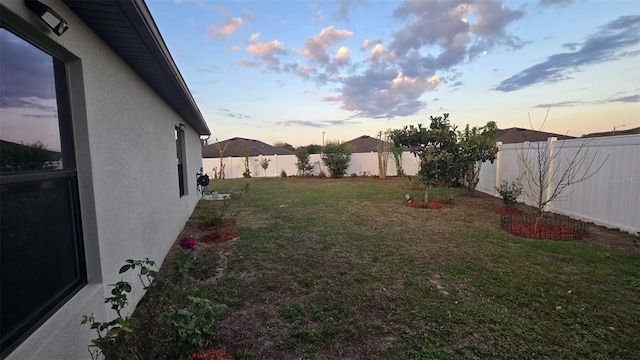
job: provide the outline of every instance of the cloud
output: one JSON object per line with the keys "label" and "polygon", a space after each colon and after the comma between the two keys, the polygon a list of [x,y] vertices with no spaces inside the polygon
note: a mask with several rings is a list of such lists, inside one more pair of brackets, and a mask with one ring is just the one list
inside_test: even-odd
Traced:
{"label": "cloud", "polygon": [[242,67],[258,67],[264,64],[261,63],[263,62],[248,60],[241,60],[237,63]]}
{"label": "cloud", "polygon": [[229,109],[223,108],[219,108],[221,109],[217,109],[222,113],[223,116],[240,119],[244,119],[251,118],[251,116],[246,115],[238,113],[231,112]]}
{"label": "cloud", "polygon": [[560,6],[566,6],[576,1],[574,0],[540,0],[538,4],[539,7]]}
{"label": "cloud", "polygon": [[395,59],[395,55],[387,50],[382,45],[378,43],[373,48],[368,59],[374,62],[387,61],[391,61]]}
{"label": "cloud", "polygon": [[220,67],[216,65],[210,65],[209,67],[205,68],[200,68],[195,71],[199,72],[212,72],[219,71],[220,69]]}
{"label": "cloud", "polygon": [[[409,23],[396,31],[388,48],[399,57],[421,55],[412,61],[405,64],[411,66],[401,69],[406,73],[432,73],[438,70],[449,69],[457,65],[497,46],[505,46],[513,48],[521,47],[522,43],[518,38],[510,35],[506,31],[506,27],[514,21],[523,17],[524,13],[520,10],[513,10],[503,6],[502,2],[495,0],[469,0],[465,1],[407,1],[394,11],[393,16],[399,20],[409,19]],[[430,54],[420,55],[422,49],[430,50]],[[474,19],[472,23],[467,22],[470,17]]]}
{"label": "cloud", "polygon": [[341,65],[346,64],[350,62],[350,50],[346,47],[340,47],[340,49],[336,52],[335,59],[336,63],[340,64]]}
{"label": "cloud", "polygon": [[338,102],[343,100],[343,96],[341,95],[334,95],[332,96],[327,96],[322,98],[321,101],[328,102]]}
{"label": "cloud", "polygon": [[609,102],[616,102],[635,103],[640,102],[640,95],[636,94],[637,95],[633,95],[615,98],[610,99]]}
{"label": "cloud", "polygon": [[626,56],[632,56],[637,52],[622,52],[623,49],[637,45],[640,40],[640,15],[630,15],[621,17],[601,27],[599,31],[589,36],[581,45],[577,51],[557,54],[549,56],[545,61],[534,65],[509,78],[504,80],[495,89],[500,91],[508,92],[517,90],[540,83],[552,83],[569,78],[571,73],[577,71],[586,66],[619,59]]}
{"label": "cloud", "polygon": [[374,45],[374,41],[367,39],[365,39],[362,44],[360,48],[360,51],[366,51]]}
{"label": "cloud", "polygon": [[576,100],[574,101],[564,101],[553,103],[540,104],[533,106],[536,108],[552,108],[567,107],[582,106],[586,104],[587,103],[581,100]]}
{"label": "cloud", "polygon": [[55,83],[53,67],[53,58],[49,55],[4,29],[0,29],[0,51],[3,57],[0,63],[0,108],[16,107],[27,108],[36,108],[47,111],[56,111],[55,101],[56,97]]}
{"label": "cloud", "polygon": [[640,102],[640,95],[634,93],[634,95],[611,97],[604,99],[588,101],[578,100],[565,101],[553,103],[540,104],[533,106],[536,108],[546,108],[570,107],[590,105],[606,104],[619,102],[626,103],[636,103]]}
{"label": "cloud", "polygon": [[[523,10],[507,8],[498,0],[416,1],[401,2],[392,15],[402,23],[393,31],[391,40],[386,44],[379,40],[364,39],[359,49],[370,54],[365,60],[357,61],[351,55],[351,50],[345,46],[340,47],[340,42],[350,40],[354,34],[350,31],[329,26],[305,40],[304,45],[298,52],[305,59],[290,61],[278,68],[279,63],[265,61],[258,57],[240,64],[246,66],[270,65],[271,70],[291,73],[313,82],[319,87],[330,83],[335,94],[321,100],[339,102],[342,109],[352,112],[356,117],[387,118],[416,114],[427,105],[421,99],[424,93],[435,90],[442,83],[454,83],[458,77],[457,65],[474,60],[478,56],[499,47],[514,49],[522,46],[522,42],[507,32],[508,26],[523,17]],[[353,3],[345,1],[343,14],[347,14]],[[323,4],[315,3],[308,6],[320,12]],[[257,43],[257,37],[251,37],[250,42]]]}
{"label": "cloud", "polygon": [[283,43],[277,40],[274,40],[270,42],[255,42],[257,36],[254,38],[253,34],[250,39],[254,41],[244,50],[255,57],[255,61],[246,61],[246,60],[239,62],[244,66],[248,66],[265,65],[270,70],[280,72],[280,61],[276,55],[284,55],[287,53],[283,48]]}
{"label": "cloud", "polygon": [[208,39],[210,41],[226,41],[233,34],[239,30],[243,23],[243,18],[231,18],[213,26],[208,29],[209,34]]}
{"label": "cloud", "polygon": [[337,20],[349,21],[349,14],[353,7],[358,4],[362,4],[364,0],[336,0],[339,7],[338,11],[333,14]]}
{"label": "cloud", "polygon": [[280,122],[276,122],[276,124],[286,126],[302,126],[318,128],[322,128],[334,125],[343,125],[349,122],[346,120],[328,120],[320,121],[298,120],[285,120]]}
{"label": "cloud", "polygon": [[333,25],[325,28],[318,34],[308,38],[305,42],[304,45],[303,55],[312,61],[322,64],[327,64],[330,62],[330,58],[327,52],[330,46],[342,40],[352,37],[353,33],[346,30],[336,30]]}
{"label": "cloud", "polygon": [[505,33],[505,29],[509,23],[521,18],[524,16],[524,12],[520,10],[512,10],[505,8],[502,2],[494,1],[478,1],[473,4],[473,9],[475,9],[476,20],[471,23],[471,31],[479,36],[488,37],[508,37]]}
{"label": "cloud", "polygon": [[296,62],[289,62],[283,67],[283,71],[291,73],[298,75],[307,80],[311,79],[312,75],[316,74],[317,70],[315,67],[311,66],[305,67]]}
{"label": "cloud", "polygon": [[247,43],[254,44],[256,42],[260,35],[260,33],[253,33],[247,41],[249,42]]}
{"label": "cloud", "polygon": [[438,76],[424,77],[409,77],[392,69],[368,69],[365,73],[344,78],[342,90],[342,109],[354,112],[358,117],[383,118],[390,118],[398,116],[406,116],[416,113],[426,105],[419,99],[425,91],[435,89],[440,82]]}

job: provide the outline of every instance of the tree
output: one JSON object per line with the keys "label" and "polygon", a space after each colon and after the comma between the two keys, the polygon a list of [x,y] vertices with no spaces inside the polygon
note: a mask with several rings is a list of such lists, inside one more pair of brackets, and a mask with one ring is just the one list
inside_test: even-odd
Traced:
{"label": "tree", "polygon": [[447,112],[442,116],[430,116],[431,123],[428,128],[424,127],[419,123],[417,128],[411,125],[400,130],[393,131],[392,136],[395,146],[407,146],[414,155],[420,158],[420,167],[418,175],[425,186],[425,202],[428,202],[428,198],[429,190],[437,184],[451,180],[456,168],[455,163],[458,157],[459,149],[457,142],[456,129],[449,121],[449,114]]}
{"label": "tree", "polygon": [[229,140],[225,145],[223,149],[220,144],[220,143],[217,138],[216,140],[216,144],[219,151],[220,168],[218,173],[214,167],[214,178],[217,178],[224,179],[225,177],[224,169],[225,165],[223,162],[223,159],[224,153],[231,142]]}
{"label": "tree", "polygon": [[55,169],[58,165],[59,160],[61,160],[61,153],[53,151],[47,149],[45,145],[39,141],[29,144],[20,144],[2,141],[0,164],[0,171],[3,172],[45,170]]}
{"label": "tree", "polygon": [[244,160],[243,158],[244,169],[243,176],[245,178],[251,178],[251,174],[249,162],[249,151],[247,147],[243,145],[242,148]]}
{"label": "tree", "polygon": [[350,146],[346,143],[338,141],[327,141],[323,149],[322,158],[323,161],[326,166],[331,177],[335,178],[339,178],[345,175],[350,161],[352,150]]}
{"label": "tree", "polygon": [[[583,141],[577,150],[572,151],[573,155],[567,156],[562,156],[565,140],[558,141],[560,146],[552,146],[556,139],[550,139],[546,142],[526,143],[518,153],[518,158],[524,169],[522,176],[526,195],[536,204],[538,217],[536,221],[536,228],[548,204],[553,201],[562,198],[572,185],[585,181],[595,175],[603,166],[610,156],[607,156],[602,162],[596,161],[597,152],[591,156],[585,146],[589,144],[591,140]],[[542,131],[549,114],[549,108],[540,127],[536,131]],[[530,127],[534,129],[529,115]]]}
{"label": "tree", "polygon": [[285,142],[280,141],[276,141],[273,145],[275,147],[280,148],[291,151],[291,152],[295,152],[295,148],[290,144]]}
{"label": "tree", "polygon": [[458,133],[458,137],[460,149],[460,155],[458,163],[460,167],[461,178],[469,193],[473,191],[478,183],[482,163],[488,161],[493,162],[497,156],[498,149],[494,142],[495,137],[499,129],[494,121],[490,121],[484,126],[479,128],[477,127],[470,128],[468,123],[463,131]]}
{"label": "tree", "polygon": [[310,162],[310,157],[309,153],[307,149],[303,147],[296,150],[295,154],[297,161],[295,164],[298,170],[298,174],[303,176],[307,176],[313,171],[314,167]]}
{"label": "tree", "polygon": [[378,143],[376,147],[378,157],[379,175],[381,179],[386,179],[388,160],[391,146],[390,141],[390,135],[391,131],[390,129],[384,132],[379,131],[377,137]]}
{"label": "tree", "polygon": [[310,145],[299,147],[298,150],[302,149],[306,149],[309,154],[320,154],[322,151],[322,147],[321,145],[311,144]]}
{"label": "tree", "polygon": [[[402,162],[402,154],[404,150],[405,149],[401,146],[397,146],[393,145],[390,149],[391,154],[393,157],[395,164],[398,178],[399,177],[403,177],[404,175],[403,167]],[[392,134],[389,135],[392,136]]]}
{"label": "tree", "polygon": [[263,158],[260,162],[260,166],[263,168],[265,177],[266,177],[266,171],[268,167],[271,160],[266,158]]}

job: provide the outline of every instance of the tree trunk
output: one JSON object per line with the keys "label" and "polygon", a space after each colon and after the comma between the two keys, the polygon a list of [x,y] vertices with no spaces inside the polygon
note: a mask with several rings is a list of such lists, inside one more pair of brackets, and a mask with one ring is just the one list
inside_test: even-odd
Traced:
{"label": "tree trunk", "polygon": [[426,186],[425,189],[424,202],[427,203],[428,203],[428,202],[429,186]]}

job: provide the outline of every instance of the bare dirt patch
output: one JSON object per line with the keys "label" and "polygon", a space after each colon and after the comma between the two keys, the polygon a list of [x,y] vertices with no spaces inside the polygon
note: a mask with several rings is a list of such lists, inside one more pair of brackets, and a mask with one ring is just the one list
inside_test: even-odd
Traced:
{"label": "bare dirt patch", "polygon": [[413,208],[434,209],[442,209],[446,207],[446,204],[440,202],[434,201],[425,202],[423,201],[409,201],[405,204],[410,207]]}

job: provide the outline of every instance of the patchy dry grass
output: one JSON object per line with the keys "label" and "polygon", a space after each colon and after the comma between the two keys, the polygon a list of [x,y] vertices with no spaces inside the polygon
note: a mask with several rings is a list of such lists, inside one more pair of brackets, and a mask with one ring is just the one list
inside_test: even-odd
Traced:
{"label": "patchy dry grass", "polygon": [[[454,203],[441,210],[414,209],[404,205],[404,193],[420,197],[407,180],[375,181],[371,179],[274,179],[214,180],[211,186],[222,192],[237,192],[247,182],[251,189],[234,204],[240,239],[221,244],[199,244],[197,255],[201,273],[200,293],[231,308],[219,325],[215,344],[226,349],[237,359],[313,359],[581,358],[600,359],[637,357],[637,335],[640,331],[640,252],[634,236],[594,226],[585,240],[570,242],[524,239],[502,232],[493,209],[501,206],[500,200],[481,194],[471,197],[456,189],[434,189],[432,197]],[[202,207],[219,205],[215,202],[202,200],[182,235],[193,233]]]}

